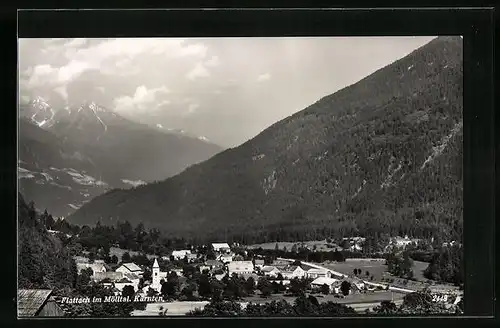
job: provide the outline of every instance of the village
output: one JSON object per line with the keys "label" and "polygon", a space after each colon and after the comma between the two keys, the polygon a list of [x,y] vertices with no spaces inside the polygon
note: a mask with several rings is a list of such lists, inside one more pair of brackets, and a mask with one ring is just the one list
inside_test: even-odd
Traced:
{"label": "village", "polygon": [[[162,302],[147,302],[144,308],[132,311],[132,316],[156,316],[162,313],[169,315],[185,315],[196,309],[201,309],[211,301],[213,295],[206,292],[202,296],[201,286],[191,286],[193,274],[204,275],[213,281],[226,282],[231,278],[236,278],[247,286],[243,287],[251,292],[238,300],[243,307],[251,302],[260,303],[283,299],[293,301],[298,289],[316,296],[321,302],[332,301],[348,305],[360,312],[372,309],[383,301],[390,301],[400,305],[405,295],[426,288],[430,289],[439,296],[436,301],[446,303],[450,306],[455,305],[461,300],[462,292],[456,288],[429,282],[425,284],[417,281],[399,283],[393,279],[384,278],[380,268],[386,267],[385,260],[380,258],[356,259],[350,258],[342,262],[328,261],[319,264],[300,260],[260,255],[257,250],[262,251],[262,244],[249,247],[221,242],[184,249],[173,250],[170,254],[159,256],[148,255],[147,260],[137,264],[130,260],[130,255],[121,250],[122,260],[113,265],[99,259],[91,260],[83,254],[74,257],[79,275],[87,274],[92,282],[111,290],[115,296],[127,296],[143,299],[160,295],[164,297]],[[343,238],[342,246],[333,247],[332,251],[343,249],[354,251],[361,251],[366,238],[359,237]],[[405,237],[392,238],[385,250],[404,249],[409,245],[419,241]],[[177,296],[168,291],[167,282],[171,281],[175,277],[178,290]],[[301,247],[315,250],[322,248],[301,243]],[[46,296],[44,302],[56,299]]]}

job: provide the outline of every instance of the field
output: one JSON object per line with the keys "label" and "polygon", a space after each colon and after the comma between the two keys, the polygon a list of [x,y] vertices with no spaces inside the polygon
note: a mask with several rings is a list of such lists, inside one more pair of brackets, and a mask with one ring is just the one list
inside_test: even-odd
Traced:
{"label": "field", "polygon": [[[373,281],[381,281],[384,279],[395,279],[391,274],[387,272],[387,265],[385,265],[385,260],[381,259],[346,259],[346,262],[333,262],[327,261],[320,264],[325,267],[346,274],[353,275],[353,269],[361,269],[362,272],[360,277],[367,280],[366,271],[369,272],[368,280],[373,274],[374,278]],[[427,282],[427,279],[423,275],[423,271],[427,268],[428,264],[427,262],[414,261],[413,271],[413,275],[416,280],[422,282]]]}
{"label": "field", "polygon": [[[376,282],[380,282],[384,276],[391,277],[387,271],[387,267],[385,264],[385,260],[377,259],[346,259],[346,262],[335,262],[327,261],[322,263],[321,265],[329,269],[333,270],[352,276],[354,269],[361,269],[361,273],[360,277],[369,280],[372,275],[374,276],[373,281]],[[366,276],[366,271],[368,271],[370,275]]]}

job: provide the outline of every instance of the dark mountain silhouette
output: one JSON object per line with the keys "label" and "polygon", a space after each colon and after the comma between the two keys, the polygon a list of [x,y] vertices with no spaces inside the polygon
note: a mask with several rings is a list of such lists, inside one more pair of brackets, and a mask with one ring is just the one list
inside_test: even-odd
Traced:
{"label": "dark mountain silhouette", "polygon": [[458,37],[439,37],[405,57],[379,70],[358,82],[322,99],[303,110],[273,125],[241,146],[227,150],[164,181],[137,187],[130,190],[112,190],[86,204],[68,218],[71,223],[94,224],[99,220],[104,224],[127,220],[134,224],[142,221],[146,226],[161,228],[175,236],[206,238],[242,238],[246,241],[313,238],[335,234],[408,234],[427,237],[437,233],[453,238],[461,236],[462,218],[462,39]]}

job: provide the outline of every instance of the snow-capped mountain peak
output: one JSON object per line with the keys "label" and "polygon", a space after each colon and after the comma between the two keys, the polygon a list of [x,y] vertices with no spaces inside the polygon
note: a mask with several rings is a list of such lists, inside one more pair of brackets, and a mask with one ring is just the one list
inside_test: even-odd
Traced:
{"label": "snow-capped mountain peak", "polygon": [[198,139],[206,142],[209,142],[210,140],[204,136],[199,136]]}
{"label": "snow-capped mountain peak", "polygon": [[45,99],[40,96],[37,96],[32,102],[33,106],[34,106],[39,109],[44,109],[44,110],[49,108],[50,106]]}

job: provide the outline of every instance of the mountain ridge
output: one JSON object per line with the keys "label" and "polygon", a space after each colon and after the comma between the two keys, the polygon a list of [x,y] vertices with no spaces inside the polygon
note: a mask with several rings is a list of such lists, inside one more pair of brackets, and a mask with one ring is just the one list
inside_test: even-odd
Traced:
{"label": "mountain ridge", "polygon": [[[56,109],[40,96],[20,105],[19,142],[20,152],[19,173],[20,187],[29,198],[34,200],[37,205],[48,208],[57,216],[66,216],[91,198],[112,187],[125,188],[151,181],[160,180],[176,174],[193,164],[208,158],[221,150],[218,145],[204,142],[193,137],[158,131],[144,124],[133,122],[91,101]],[[57,180],[66,181],[60,184]]]}

